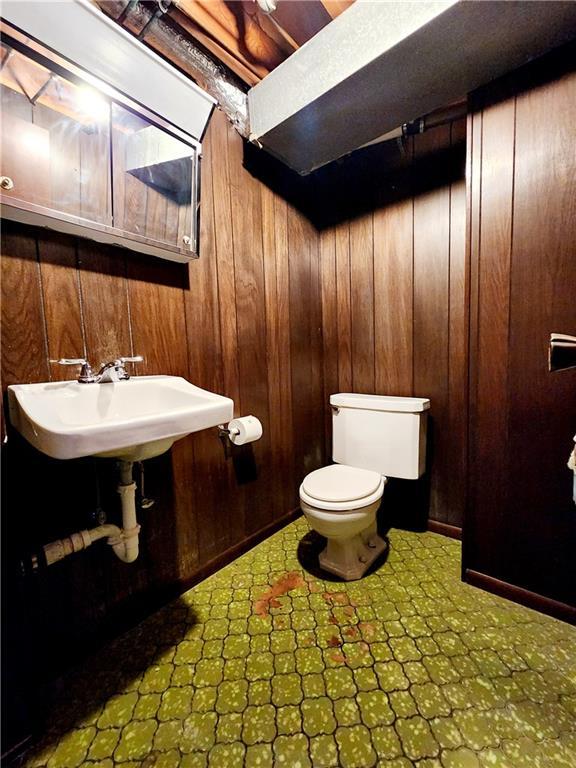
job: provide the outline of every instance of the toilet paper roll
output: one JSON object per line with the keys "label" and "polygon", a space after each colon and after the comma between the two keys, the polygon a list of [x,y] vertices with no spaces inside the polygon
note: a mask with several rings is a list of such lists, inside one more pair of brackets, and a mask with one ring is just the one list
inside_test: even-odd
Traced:
{"label": "toilet paper roll", "polygon": [[255,417],[251,415],[235,419],[229,422],[228,427],[230,440],[236,445],[243,445],[258,440],[262,435],[262,423]]}

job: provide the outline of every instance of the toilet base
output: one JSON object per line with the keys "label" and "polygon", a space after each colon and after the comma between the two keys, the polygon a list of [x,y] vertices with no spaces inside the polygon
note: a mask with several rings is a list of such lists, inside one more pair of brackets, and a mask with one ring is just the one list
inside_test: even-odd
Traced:
{"label": "toilet base", "polygon": [[322,569],[334,574],[347,581],[361,579],[374,562],[387,548],[387,542],[378,535],[375,524],[358,534],[348,539],[329,538],[326,546],[319,556],[319,562]]}

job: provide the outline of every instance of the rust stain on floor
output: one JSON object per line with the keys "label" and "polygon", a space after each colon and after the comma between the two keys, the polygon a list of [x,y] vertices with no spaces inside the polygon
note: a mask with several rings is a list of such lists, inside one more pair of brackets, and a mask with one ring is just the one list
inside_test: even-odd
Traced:
{"label": "rust stain on floor", "polygon": [[306,583],[299,573],[294,571],[285,574],[281,577],[257,600],[253,603],[254,613],[261,617],[266,617],[269,613],[271,608],[278,608],[282,606],[278,598],[297,588],[305,587]]}

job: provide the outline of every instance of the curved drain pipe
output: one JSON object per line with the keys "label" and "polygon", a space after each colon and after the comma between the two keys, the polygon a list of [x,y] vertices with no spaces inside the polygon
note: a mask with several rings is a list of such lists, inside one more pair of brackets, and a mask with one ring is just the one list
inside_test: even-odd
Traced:
{"label": "curved drain pipe", "polygon": [[139,552],[139,534],[141,526],[137,523],[136,510],[136,484],[132,478],[133,462],[125,461],[119,461],[119,468],[120,480],[117,490],[120,495],[122,512],[122,527],[111,524],[101,525],[93,529],[76,532],[67,537],[55,541],[45,545],[43,549],[46,565],[51,565],[76,552],[82,551],[98,540],[105,539],[118,558],[124,562],[129,563],[133,562],[137,559]]}

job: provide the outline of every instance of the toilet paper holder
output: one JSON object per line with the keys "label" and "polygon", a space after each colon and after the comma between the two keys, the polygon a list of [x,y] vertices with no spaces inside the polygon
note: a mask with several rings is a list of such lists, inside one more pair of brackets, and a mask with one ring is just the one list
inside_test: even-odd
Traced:
{"label": "toilet paper holder", "polygon": [[263,431],[262,424],[254,415],[241,417],[232,419],[227,425],[223,424],[218,425],[218,435],[220,439],[228,438],[233,445],[242,445],[253,442],[261,438]]}
{"label": "toilet paper holder", "polygon": [[548,358],[548,367],[550,372],[554,372],[569,369],[576,368],[576,336],[567,334],[552,333],[550,336]]}
{"label": "toilet paper holder", "polygon": [[221,424],[217,426],[218,432],[218,436],[221,440],[226,437],[230,438],[231,435],[238,434],[237,428],[229,429],[225,424]]}

